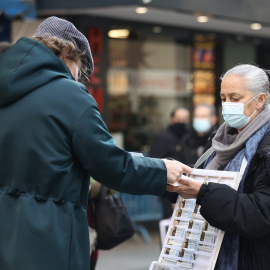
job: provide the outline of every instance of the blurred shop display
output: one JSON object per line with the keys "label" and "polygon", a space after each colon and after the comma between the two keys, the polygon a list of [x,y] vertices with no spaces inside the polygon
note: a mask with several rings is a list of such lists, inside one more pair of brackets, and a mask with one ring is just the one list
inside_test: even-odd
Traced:
{"label": "blurred shop display", "polygon": [[109,59],[109,67],[107,75],[108,99],[109,116],[108,127],[111,132],[122,132],[124,135],[124,148],[130,151],[139,151],[147,154],[153,137],[167,125],[167,121],[169,114],[175,107],[187,105],[187,100],[191,98],[192,92],[192,45],[185,45],[177,43],[173,38],[156,38],[150,37],[117,40],[113,39],[108,39]]}
{"label": "blurred shop display", "polygon": [[105,55],[106,53],[104,49],[104,39],[103,30],[98,27],[88,27],[86,36],[91,46],[91,50],[93,58],[95,64],[94,71],[90,78],[89,77],[90,82],[87,86],[89,92],[95,99],[98,105],[99,110],[102,115],[104,112],[104,98],[105,94],[106,84],[105,72],[102,71],[105,70]]}
{"label": "blurred shop display", "polygon": [[194,78],[193,79],[193,92],[194,90],[193,101],[194,105],[202,103],[210,104],[215,105],[215,78],[216,80],[215,71],[215,42],[214,40],[202,35],[196,35],[194,39],[193,65],[194,69],[193,74]]}

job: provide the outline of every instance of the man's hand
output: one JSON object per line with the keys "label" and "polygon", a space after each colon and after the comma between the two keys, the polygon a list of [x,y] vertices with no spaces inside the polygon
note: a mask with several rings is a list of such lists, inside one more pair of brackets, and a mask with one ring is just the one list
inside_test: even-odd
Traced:
{"label": "man's hand", "polygon": [[167,183],[171,185],[172,185],[178,182],[180,179],[183,173],[190,173],[192,170],[192,168],[182,163],[175,160],[162,159],[164,162],[166,166],[167,170]]}
{"label": "man's hand", "polygon": [[179,186],[167,185],[167,191],[173,192],[177,192],[179,195],[185,199],[197,198],[199,191],[201,187],[202,183],[193,179],[183,175],[179,181],[178,180]]}

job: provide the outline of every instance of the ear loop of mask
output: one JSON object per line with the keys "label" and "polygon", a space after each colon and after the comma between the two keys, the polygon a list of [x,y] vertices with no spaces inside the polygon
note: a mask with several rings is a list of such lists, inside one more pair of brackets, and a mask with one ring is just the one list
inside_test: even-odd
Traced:
{"label": "ear loop of mask", "polygon": [[[246,116],[250,119],[251,119],[253,115],[254,115],[257,110],[256,108],[255,111],[250,115],[252,116]],[[259,94],[257,95],[249,101],[246,103],[243,104],[246,105],[247,104],[256,98]]]}
{"label": "ear loop of mask", "polygon": [[249,101],[243,104],[245,105],[249,103],[256,98],[259,94],[256,95]]}
{"label": "ear loop of mask", "polygon": [[[259,94],[255,96],[251,99],[251,100],[244,104],[245,105],[249,103],[256,98]],[[249,119],[251,119],[253,115],[254,115],[257,110],[256,108],[255,110],[252,114],[250,117],[249,115]]]}

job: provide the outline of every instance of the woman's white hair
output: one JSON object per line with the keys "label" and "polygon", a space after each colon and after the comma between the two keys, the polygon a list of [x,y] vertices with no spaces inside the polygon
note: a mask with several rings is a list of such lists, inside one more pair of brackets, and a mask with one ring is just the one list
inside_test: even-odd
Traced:
{"label": "woman's white hair", "polygon": [[267,98],[264,107],[270,104],[270,97],[269,90],[270,86],[267,74],[264,70],[253,65],[247,64],[240,64],[228,70],[225,74],[220,77],[221,81],[228,75],[233,74],[243,76],[243,77],[246,81],[246,89],[252,91],[254,94],[254,96],[264,92]]}

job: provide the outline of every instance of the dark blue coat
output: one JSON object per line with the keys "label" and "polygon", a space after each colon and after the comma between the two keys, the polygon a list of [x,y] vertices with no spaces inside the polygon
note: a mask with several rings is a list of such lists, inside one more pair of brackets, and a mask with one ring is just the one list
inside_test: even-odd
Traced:
{"label": "dark blue coat", "polygon": [[102,120],[95,101],[83,85],[75,81],[65,63],[46,47],[38,42],[28,38],[22,38],[13,46],[0,56],[0,173],[0,270],[89,270],[89,243],[86,210],[90,175],[96,180],[113,189],[128,193],[161,195],[166,191],[166,168],[163,161],[156,159],[133,157],[122,149],[118,148]]}

